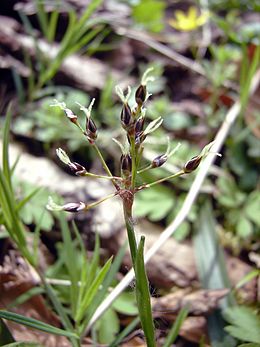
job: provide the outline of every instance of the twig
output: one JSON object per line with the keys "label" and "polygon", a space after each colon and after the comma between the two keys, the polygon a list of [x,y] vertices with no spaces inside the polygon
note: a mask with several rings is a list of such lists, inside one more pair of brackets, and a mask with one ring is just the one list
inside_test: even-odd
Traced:
{"label": "twig", "polygon": [[[153,246],[148,251],[145,256],[145,263],[147,263],[152,257],[171,236],[185,219],[187,216],[193,204],[201,189],[203,183],[208,173],[211,166],[215,160],[215,156],[208,155],[201,164],[199,170],[182,206],[182,207],[178,214],[171,224],[167,227]],[[134,272],[132,268],[118,285],[114,289],[99,306],[90,321],[87,330],[87,332],[100,317],[120,294],[124,289],[128,287],[131,282],[134,278]],[[211,149],[214,152],[219,152],[229,132],[232,125],[238,116],[241,110],[241,105],[238,100],[231,108],[227,114],[217,134],[216,135],[214,144]],[[253,78],[251,83],[250,94],[251,95],[255,92],[260,82],[260,70],[258,70]]]}
{"label": "twig", "polygon": [[135,40],[143,42],[150,47],[171,59],[177,62],[178,64],[183,66],[190,70],[192,70],[197,73],[202,75],[205,76],[205,72],[202,66],[197,62],[185,57],[151,38],[151,36],[145,33],[139,31],[127,29],[122,27],[121,27],[117,30],[117,34],[126,36]]}

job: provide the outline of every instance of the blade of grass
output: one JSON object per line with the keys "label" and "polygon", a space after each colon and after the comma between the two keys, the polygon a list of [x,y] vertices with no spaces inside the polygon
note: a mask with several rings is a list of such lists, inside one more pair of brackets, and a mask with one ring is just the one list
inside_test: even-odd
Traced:
{"label": "blade of grass", "polygon": [[115,347],[120,346],[120,345],[124,338],[130,334],[133,329],[137,326],[140,321],[140,318],[138,317],[136,317],[131,323],[126,326],[126,328],[121,331],[116,338],[109,346],[110,347]]}
{"label": "blade of grass", "polygon": [[7,308],[10,309],[18,306],[24,303],[32,298],[33,296],[42,294],[44,293],[44,289],[40,287],[33,287],[24,293],[15,298],[10,304],[8,304]]}
{"label": "blade of grass", "polygon": [[66,331],[55,327],[48,324],[35,319],[26,317],[16,313],[0,310],[0,317],[14,322],[20,324],[31,327],[32,328],[46,332],[51,334],[58,335],[75,338],[77,339],[78,337],[76,334],[69,331]]}
{"label": "blade of grass", "polygon": [[[115,258],[102,284],[102,287],[98,292],[88,309],[88,314],[83,324],[84,328],[84,332],[89,321],[94,313],[96,309],[103,300],[107,294],[108,289],[111,285],[117,274],[121,264],[126,251],[127,243],[126,241],[125,243],[120,249]],[[85,332],[83,335],[86,336]]]}
{"label": "blade of grass", "polygon": [[149,285],[144,263],[144,254],[143,256],[145,237],[141,235],[141,239],[137,251],[135,264],[136,286],[136,296],[139,314],[143,330],[146,338],[147,346],[150,347],[156,347],[155,338],[155,331],[152,314],[150,299]]}
{"label": "blade of grass", "polygon": [[76,313],[76,309],[78,301],[79,292],[79,288],[78,284],[79,280],[78,275],[76,270],[75,272],[75,266],[72,260],[73,260],[75,254],[77,254],[77,249],[72,241],[71,234],[64,214],[59,214],[59,221],[60,223],[63,242],[63,246],[65,249],[66,258],[65,259],[65,265],[66,265],[71,283],[70,290],[70,297],[72,312],[74,316]]}
{"label": "blade of grass", "polygon": [[[228,279],[223,251],[218,242],[216,234],[215,225],[212,208],[208,200],[201,207],[198,222],[196,227],[197,231],[193,239],[195,251],[195,257],[199,275],[203,288],[210,289],[230,288],[231,286]],[[208,330],[212,346],[219,346],[219,343],[224,343],[226,336],[224,329],[225,323],[219,311],[214,311],[208,318]],[[232,295],[227,298],[223,299],[221,305],[223,309],[234,303],[234,299]]]}
{"label": "blade of grass", "polygon": [[10,126],[12,113],[11,112],[11,104],[9,104],[8,107],[6,116],[4,124],[3,137],[3,142],[2,157],[2,161],[3,173],[9,185],[9,188],[12,189],[11,180],[11,174],[10,170],[9,159],[8,146],[9,142]]}
{"label": "blade of grass", "polygon": [[186,307],[183,307],[179,313],[170,331],[169,332],[167,337],[164,343],[163,347],[171,347],[172,345],[175,341],[179,333],[181,326],[185,320],[188,315],[189,311],[190,310]]}
{"label": "blade of grass", "polygon": [[54,41],[57,30],[57,25],[59,17],[59,13],[57,8],[56,10],[53,11],[50,16],[48,32],[48,40],[49,42],[53,42]]}
{"label": "blade of grass", "polygon": [[0,339],[1,345],[3,345],[14,342],[15,340],[10,331],[2,319],[0,317]]}
{"label": "blade of grass", "polygon": [[[76,318],[75,318],[77,322],[80,322],[84,317],[86,310],[90,304],[99,289],[99,287],[102,283],[103,280],[109,269],[110,268],[113,257],[112,257],[108,259],[108,260],[102,268],[89,288],[84,294],[81,304],[78,311],[77,312]],[[84,326],[83,329],[81,327],[81,334],[84,330]]]}
{"label": "blade of grass", "polygon": [[48,28],[49,30],[48,21],[48,15],[45,10],[44,6],[44,2],[43,2],[40,0],[36,0],[36,8],[37,12],[36,12],[38,20],[39,23],[42,31],[45,37],[48,38]]}

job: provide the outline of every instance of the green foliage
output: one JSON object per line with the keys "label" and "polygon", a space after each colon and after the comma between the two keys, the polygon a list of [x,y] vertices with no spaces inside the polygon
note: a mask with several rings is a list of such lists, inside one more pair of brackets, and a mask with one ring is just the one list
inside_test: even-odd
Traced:
{"label": "green foliage", "polygon": [[159,32],[163,30],[164,26],[163,20],[165,8],[166,6],[164,2],[159,0],[143,0],[138,2],[138,4],[133,6],[132,12],[132,16],[136,23],[141,24],[142,26],[150,31],[155,32]]}
{"label": "green foliage", "polygon": [[155,330],[153,320],[151,305],[150,300],[149,285],[144,262],[144,243],[145,239],[142,235],[137,251],[135,264],[134,265],[136,277],[136,297],[140,320],[145,334],[147,346],[152,347],[156,347],[155,338]]}
{"label": "green foliage", "polygon": [[32,194],[33,195],[26,203],[22,204],[21,208],[19,209],[19,213],[22,220],[25,224],[29,225],[33,224],[42,230],[46,231],[50,231],[54,224],[54,220],[52,214],[45,208],[48,197],[50,195],[50,191],[47,189],[38,189],[30,183],[25,181],[21,181],[15,176],[13,182],[14,189],[17,193],[20,198],[24,199]]}
{"label": "green foliage", "polygon": [[256,343],[260,344],[260,318],[253,310],[248,307],[242,306],[234,306],[236,307],[231,307],[225,310],[224,316],[227,321],[230,325],[226,326],[225,330],[234,337],[242,341]]}
{"label": "green foliage", "polygon": [[21,116],[15,120],[13,129],[16,134],[34,138],[46,144],[56,143],[60,141],[64,141],[70,150],[73,151],[78,150],[82,143],[82,139],[76,128],[72,127],[70,123],[65,120],[64,111],[57,107],[49,107],[53,103],[53,99],[63,100],[66,102],[67,106],[71,108],[73,112],[79,112],[76,106],[76,101],[83,105],[87,104],[89,100],[88,96],[84,93],[78,90],[69,90],[68,92],[60,91],[54,96],[44,98],[36,105],[34,102],[31,106],[32,111],[26,111],[26,117]]}
{"label": "green foliage", "polygon": [[0,310],[0,317],[14,322],[20,324],[39,330],[52,334],[56,335],[60,335],[70,337],[77,338],[77,335],[74,333],[60,329],[40,321],[35,319],[26,317],[15,313]]}
{"label": "green foliage", "polygon": [[14,343],[9,344],[3,346],[5,347],[43,347],[43,345],[38,344],[40,343],[28,342],[16,342]]}
{"label": "green foliage", "polygon": [[136,304],[134,292],[124,292],[114,301],[113,306],[113,308],[118,312],[129,316],[136,315],[138,314],[138,310]]}
{"label": "green foliage", "polygon": [[146,216],[152,221],[157,221],[162,219],[167,216],[174,206],[174,196],[169,189],[161,185],[145,190],[140,192],[136,197],[135,214],[137,217],[141,217]]}
{"label": "green foliage", "polygon": [[99,322],[99,332],[98,336],[99,338],[99,342],[102,343],[106,344],[110,343],[114,340],[118,333],[120,329],[120,324],[118,316],[112,308],[109,308],[102,317]]}
{"label": "green foliage", "polygon": [[175,341],[179,333],[181,327],[187,316],[188,316],[189,310],[187,307],[183,307],[178,314],[174,323],[168,334],[164,343],[163,347],[171,347],[172,345]]}
{"label": "green foliage", "polygon": [[257,190],[253,191],[249,194],[241,191],[236,184],[232,176],[223,176],[217,179],[217,186],[219,190],[218,197],[218,203],[225,209],[225,223],[228,229],[234,231],[240,238],[246,239],[257,235],[259,228],[259,218],[257,218],[260,202],[260,198],[259,194]]}
{"label": "green foliage", "polygon": [[[37,53],[38,64],[39,68],[36,75],[32,68],[33,65],[31,59],[28,55],[26,60],[31,70],[31,76],[29,79],[29,99],[34,99],[41,88],[51,80],[55,76],[59,69],[65,58],[76,52],[82,51],[86,51],[87,47],[93,39],[98,37],[104,26],[99,19],[90,19],[91,15],[99,8],[103,0],[91,0],[79,19],[73,9],[68,12],[68,25],[58,47],[57,53],[51,58],[47,59],[45,54],[41,51],[41,47],[38,45],[37,40],[34,40],[35,45],[35,49]],[[53,42],[56,34],[59,14],[58,10],[54,8],[54,9],[50,15],[48,15],[42,2],[37,0],[36,3],[38,20],[43,33],[48,41]],[[20,11],[20,16],[28,32],[32,38],[35,38],[35,34],[31,24],[27,17]]]}

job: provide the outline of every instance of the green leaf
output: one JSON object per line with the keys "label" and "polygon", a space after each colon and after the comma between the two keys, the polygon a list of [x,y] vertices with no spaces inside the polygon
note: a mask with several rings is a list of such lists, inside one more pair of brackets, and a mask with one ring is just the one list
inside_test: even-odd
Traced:
{"label": "green leaf", "polygon": [[164,12],[166,4],[162,1],[154,0],[144,0],[137,3],[139,4],[133,7],[132,15],[134,19],[137,23],[141,24],[151,31],[154,32],[159,32],[164,29],[162,28],[164,27],[163,20]]}
{"label": "green leaf", "polygon": [[179,333],[181,326],[185,320],[188,315],[189,311],[189,309],[185,307],[183,307],[178,314],[178,315],[173,325],[168,334],[164,343],[163,347],[171,347],[172,345],[175,341]]}
{"label": "green leaf", "polygon": [[118,312],[127,315],[137,315],[138,313],[138,309],[137,309],[135,297],[133,292],[124,292],[114,301],[113,306],[113,308]]}
{"label": "green leaf", "polygon": [[[225,260],[222,248],[221,247],[217,238],[216,227],[216,223],[213,216],[213,211],[210,202],[208,201],[201,206],[199,216],[196,225],[196,233],[193,239],[195,251],[195,257],[199,275],[203,288],[210,289],[216,289],[230,287],[230,284],[228,279]],[[209,315],[208,320],[208,332],[212,346],[225,346],[226,335],[223,329],[224,327],[224,320],[218,311]],[[234,298],[230,296],[221,301],[221,307],[227,307],[230,301]]]}
{"label": "green leaf", "polygon": [[245,239],[252,235],[253,231],[253,226],[251,222],[248,219],[241,216],[238,221],[237,226],[236,224],[236,229],[237,233],[240,237]]}
{"label": "green leaf", "polygon": [[110,347],[117,347],[121,345],[121,343],[125,337],[129,335],[137,325],[140,321],[139,317],[136,317],[132,322],[127,325],[125,329],[124,329],[119,333],[115,339],[109,346]]}
{"label": "green leaf", "polygon": [[260,343],[260,317],[255,314],[253,310],[248,307],[242,306],[237,306],[235,307],[231,307],[225,310],[224,317],[231,325],[225,327],[225,330],[234,337],[242,341],[244,341],[256,343]]}
{"label": "green leaf", "polygon": [[[136,195],[135,206],[135,214],[137,217],[148,216],[149,219],[153,221],[157,221],[162,219],[167,216],[170,211],[174,205],[174,196],[168,188],[161,185],[160,186],[156,186],[140,192]],[[158,203],[160,204],[160,208],[158,208]]]}
{"label": "green leaf", "polygon": [[150,298],[149,285],[144,262],[144,254],[143,256],[144,249],[144,245],[145,237],[141,236],[140,242],[138,246],[136,257],[135,266],[134,266],[136,278],[136,296],[139,313],[139,315],[144,333],[146,338],[147,346],[152,347],[156,347],[155,340],[155,330],[153,321],[151,305]]}
{"label": "green leaf", "polygon": [[246,216],[253,222],[258,226],[260,227],[259,209],[260,203],[260,195],[258,191],[253,191],[249,196],[247,202],[246,200],[245,212]]}
{"label": "green leaf", "polygon": [[112,260],[112,256],[105,264],[98,274],[89,288],[84,294],[84,295],[80,304],[75,318],[77,322],[80,322],[84,317],[86,313],[86,310],[97,293],[99,289],[99,287],[104,279],[111,265]]}
{"label": "green leaf", "polygon": [[0,310],[0,317],[5,319],[10,320],[16,323],[31,327],[32,328],[46,332],[51,334],[64,336],[69,337],[78,338],[78,336],[74,333],[57,328],[45,323],[32,318],[30,318],[14,313],[6,311]]}
{"label": "green leaf", "polygon": [[0,318],[0,342],[1,344],[5,344],[10,343],[15,341],[15,340],[6,324],[3,320],[3,319]]}
{"label": "green leaf", "polygon": [[14,343],[9,344],[3,346],[5,347],[43,347],[43,345],[38,344],[40,343],[28,342],[16,342]]}
{"label": "green leaf", "polygon": [[114,310],[111,308],[107,310],[99,321],[99,332],[98,334],[99,338],[99,342],[102,343],[106,344],[110,343],[114,340],[118,333],[120,329],[120,322],[117,315]]}
{"label": "green leaf", "polygon": [[260,343],[244,343],[246,344],[242,344],[237,347],[260,347]]}
{"label": "green leaf", "polygon": [[239,288],[243,287],[246,283],[250,281],[254,278],[258,276],[260,276],[260,269],[255,269],[251,271],[247,274],[237,283],[235,288]]}

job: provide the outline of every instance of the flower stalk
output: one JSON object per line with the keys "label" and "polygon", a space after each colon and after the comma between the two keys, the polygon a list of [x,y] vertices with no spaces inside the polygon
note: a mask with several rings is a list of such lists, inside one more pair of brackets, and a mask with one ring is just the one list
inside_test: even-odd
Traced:
{"label": "flower stalk", "polygon": [[135,194],[142,190],[164,182],[171,179],[190,173],[196,170],[203,158],[210,153],[213,142],[204,147],[199,155],[188,160],[178,172],[150,183],[144,183],[136,187],[137,175],[146,171],[155,169],[162,166],[178,149],[180,145],[179,143],[176,148],[171,149],[169,139],[166,152],[157,156],[147,165],[140,169],[140,165],[144,148],[144,142],[147,136],[158,129],[164,120],[160,117],[152,121],[145,127],[145,105],[150,95],[147,93],[147,82],[154,80],[149,75],[151,69],[148,69],[144,74],[140,84],[135,93],[135,100],[136,104],[131,107],[129,100],[131,93],[131,89],[129,86],[126,94],[122,91],[120,87],[116,87],[116,91],[123,104],[120,116],[121,124],[126,136],[128,142],[124,147],[119,141],[114,139],[121,149],[122,153],[120,160],[120,167],[121,177],[113,176],[97,145],[98,135],[97,128],[92,118],[91,112],[94,101],[93,99],[88,108],[79,105],[81,110],[86,114],[86,124],[85,131],[78,121],[78,117],[68,110],[65,104],[57,102],[54,106],[59,106],[64,110],[67,117],[71,121],[78,127],[98,156],[107,175],[100,175],[89,173],[82,165],[72,161],[63,150],[58,149],[57,154],[62,162],[69,166],[76,175],[97,178],[103,178],[111,180],[115,188],[115,192],[89,204],[82,202],[75,202],[66,204],[61,206],[56,204],[50,199],[47,208],[55,210],[64,210],[70,212],[86,211],[95,207],[102,202],[115,196],[119,196],[122,201],[125,222],[133,267],[136,279],[136,299],[142,327],[145,335],[147,347],[156,347],[155,336],[155,331],[150,300],[149,284],[144,263],[144,236],[141,236],[140,243],[135,232],[133,220],[133,206]]}

